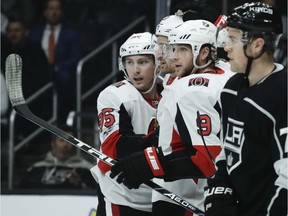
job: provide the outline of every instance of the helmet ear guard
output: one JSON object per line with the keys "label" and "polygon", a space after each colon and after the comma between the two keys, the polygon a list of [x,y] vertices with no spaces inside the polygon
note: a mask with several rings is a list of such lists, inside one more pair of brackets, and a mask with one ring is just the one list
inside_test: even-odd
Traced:
{"label": "helmet ear guard", "polygon": [[118,59],[118,63],[119,71],[123,71],[124,73],[124,66],[121,58],[119,55]]}

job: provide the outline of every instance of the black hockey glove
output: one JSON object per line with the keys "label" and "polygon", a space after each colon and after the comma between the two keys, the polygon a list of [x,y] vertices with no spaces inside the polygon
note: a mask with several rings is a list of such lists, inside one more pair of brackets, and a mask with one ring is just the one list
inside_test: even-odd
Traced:
{"label": "black hockey glove", "polygon": [[154,147],[158,147],[159,136],[159,132],[160,128],[159,125],[154,131],[145,136],[147,139],[147,141],[150,148],[150,146]]}
{"label": "black hockey glove", "polygon": [[204,202],[205,210],[205,216],[239,216],[240,214],[238,210],[238,206],[236,197],[234,192],[231,186],[226,182],[222,180],[216,179],[208,179],[208,187],[205,188],[205,204]]}
{"label": "black hockey glove", "polygon": [[116,164],[111,168],[111,173],[109,177],[114,178],[118,175],[117,179],[116,179],[118,183],[122,183],[130,189],[135,189],[139,188],[140,184],[144,183],[151,179],[155,176],[155,177],[159,177],[164,175],[164,169],[163,169],[160,161],[163,157],[163,154],[161,148],[149,147],[143,151],[132,154],[122,159],[117,160]]}

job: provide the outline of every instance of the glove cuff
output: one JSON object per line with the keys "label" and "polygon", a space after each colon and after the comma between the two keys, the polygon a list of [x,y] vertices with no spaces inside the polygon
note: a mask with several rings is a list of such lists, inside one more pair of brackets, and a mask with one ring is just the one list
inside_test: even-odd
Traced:
{"label": "glove cuff", "polygon": [[231,187],[227,187],[217,186],[216,187],[212,187],[206,188],[206,189],[204,193],[204,195],[206,199],[211,196],[213,196],[214,200],[215,198],[218,199],[226,199],[226,198],[234,196],[233,189]]}
{"label": "glove cuff", "polygon": [[153,176],[158,177],[164,176],[165,173],[163,168],[158,157],[158,153],[162,154],[160,153],[158,148],[153,147],[149,147],[144,150],[144,154],[148,164],[153,174]]}

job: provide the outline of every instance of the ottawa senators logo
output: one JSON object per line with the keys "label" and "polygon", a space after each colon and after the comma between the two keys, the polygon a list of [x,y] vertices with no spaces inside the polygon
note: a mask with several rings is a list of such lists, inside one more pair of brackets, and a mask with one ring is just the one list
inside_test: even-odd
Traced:
{"label": "ottawa senators logo", "polygon": [[189,81],[188,86],[203,86],[208,87],[209,81],[209,79],[201,77],[197,77],[195,78],[191,78]]}
{"label": "ottawa senators logo", "polygon": [[154,118],[153,118],[150,123],[149,125],[148,132],[149,133],[153,131],[159,126],[158,121]]}

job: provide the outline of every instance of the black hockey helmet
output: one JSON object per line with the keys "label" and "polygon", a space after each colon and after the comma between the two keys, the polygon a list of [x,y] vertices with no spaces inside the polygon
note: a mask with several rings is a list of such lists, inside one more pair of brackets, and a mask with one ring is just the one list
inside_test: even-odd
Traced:
{"label": "black hockey helmet", "polygon": [[[274,50],[275,46],[276,47],[283,30],[282,21],[280,14],[270,5],[265,3],[259,2],[253,2],[251,3],[246,3],[242,5],[237,7],[233,10],[231,15],[227,19],[227,26],[230,27],[242,30],[242,41],[244,44],[244,52],[248,60],[245,73],[248,78],[251,66],[253,60],[261,57],[264,52]],[[246,51],[247,45],[253,38],[257,38],[262,37],[265,41],[265,45],[262,50],[260,54],[256,57],[248,56]]]}
{"label": "black hockey helmet", "polygon": [[260,2],[254,2],[252,3],[246,3],[242,5],[235,8],[230,16],[228,16],[227,22],[229,27],[240,29],[245,32],[248,32],[250,36],[257,34],[258,35],[278,35],[282,33],[282,22],[280,14],[274,9],[271,5]]}

